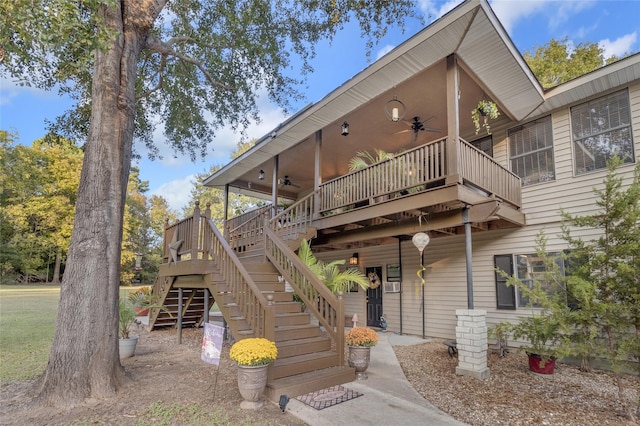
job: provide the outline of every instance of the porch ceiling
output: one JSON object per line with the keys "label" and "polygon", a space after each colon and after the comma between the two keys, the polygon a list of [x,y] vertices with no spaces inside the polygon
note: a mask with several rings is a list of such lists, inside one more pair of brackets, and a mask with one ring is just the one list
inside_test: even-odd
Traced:
{"label": "porch ceiling", "polygon": [[[313,188],[316,131],[322,132],[321,179],[326,181],[346,173],[349,160],[360,151],[372,152],[375,147],[391,153],[411,148],[446,136],[447,121],[446,108],[446,57],[453,53],[457,55],[460,66],[460,135],[470,141],[475,138],[470,112],[481,98],[491,98],[497,102],[503,114],[500,120],[519,120],[536,108],[543,101],[541,88],[506,34],[485,0],[468,0],[395,49],[316,103],[305,108],[262,139],[252,148],[207,179],[204,185],[222,188],[228,183],[232,191],[270,198],[274,156],[279,155],[278,178],[288,177],[295,186],[278,186],[279,196],[295,199]],[[384,105],[395,96],[406,105],[406,114],[403,121],[393,123],[385,117]],[[414,116],[421,120],[431,119],[424,125],[441,132],[422,131],[415,134],[409,125]],[[350,134],[345,137],[340,134],[343,120],[350,124]],[[258,180],[258,171],[265,171],[265,180]]]}

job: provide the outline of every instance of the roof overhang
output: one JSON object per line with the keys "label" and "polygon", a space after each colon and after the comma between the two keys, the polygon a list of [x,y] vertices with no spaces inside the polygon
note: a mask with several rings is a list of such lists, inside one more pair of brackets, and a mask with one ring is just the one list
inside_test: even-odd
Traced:
{"label": "roof overhang", "polygon": [[601,68],[570,81],[548,90],[545,95],[545,102],[528,115],[534,117],[548,113],[559,108],[563,107],[583,101],[593,97],[640,80],[640,52],[633,55]]}
{"label": "roof overhang", "polygon": [[[241,180],[242,176],[279,154],[310,137],[314,134],[390,90],[400,83],[409,80],[453,54],[458,56],[460,64],[479,86],[497,102],[502,112],[514,120],[520,120],[528,115],[543,102],[543,90],[485,0],[467,0],[431,24],[314,104],[309,105],[263,137],[250,149],[220,169],[204,181],[204,185],[221,188],[230,183]],[[244,185],[242,193],[252,193]]]}

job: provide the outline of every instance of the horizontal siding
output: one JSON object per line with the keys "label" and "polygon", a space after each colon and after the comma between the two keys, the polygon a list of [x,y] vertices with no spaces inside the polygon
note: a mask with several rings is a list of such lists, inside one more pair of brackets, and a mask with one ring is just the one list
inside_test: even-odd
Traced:
{"label": "horizontal siding", "polygon": [[[516,229],[472,233],[474,308],[487,310],[487,322],[489,326],[505,320],[514,320],[528,313],[526,309],[512,311],[496,309],[495,278],[493,259],[496,254],[523,254],[535,252],[535,237],[542,230],[548,239],[547,247],[549,251],[558,251],[568,247],[561,237],[561,208],[573,215],[587,215],[599,211],[595,202],[594,188],[602,188],[602,182],[607,174],[606,170],[575,176],[573,170],[573,157],[569,108],[564,108],[552,113],[556,181],[523,187],[523,210],[526,215],[527,226]],[[324,260],[347,259],[358,250],[361,272],[367,267],[379,266],[383,268],[383,281],[386,281],[386,264],[402,263],[402,293],[383,293],[383,309],[390,331],[414,335],[421,336],[423,332],[426,336],[446,339],[455,337],[456,309],[467,308],[465,249],[464,235],[447,237],[433,238],[425,250],[426,282],[424,289],[425,310],[423,316],[420,280],[416,273],[420,267],[418,251],[409,240],[401,244],[402,259],[400,261],[398,244],[317,254],[319,258]],[[636,162],[640,161],[640,83],[629,88]],[[494,158],[508,168],[507,124],[493,129]],[[346,315],[357,313],[361,321],[366,321],[366,291],[345,294]],[[573,235],[587,241],[598,238],[598,232],[590,229],[573,229]],[[618,169],[626,186],[631,181],[635,165],[627,165]]]}

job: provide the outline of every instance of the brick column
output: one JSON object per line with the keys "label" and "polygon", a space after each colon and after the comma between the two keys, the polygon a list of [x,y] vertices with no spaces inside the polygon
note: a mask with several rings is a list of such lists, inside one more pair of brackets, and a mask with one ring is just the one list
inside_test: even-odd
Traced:
{"label": "brick column", "polygon": [[481,379],[489,378],[490,374],[490,370],[487,366],[487,352],[488,348],[486,318],[486,311],[482,310],[468,309],[460,309],[456,311],[457,320],[456,333],[456,341],[458,353],[458,365],[455,371],[457,375],[466,375]]}

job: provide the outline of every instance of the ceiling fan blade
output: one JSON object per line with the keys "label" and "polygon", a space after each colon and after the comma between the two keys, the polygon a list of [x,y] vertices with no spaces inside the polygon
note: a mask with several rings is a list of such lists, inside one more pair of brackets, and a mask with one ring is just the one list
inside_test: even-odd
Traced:
{"label": "ceiling fan blade", "polygon": [[429,132],[440,133],[442,132],[441,129],[432,128],[428,127],[424,127],[426,128],[422,129]]}
{"label": "ceiling fan blade", "polygon": [[395,134],[401,134],[410,132],[413,130],[408,129],[404,129],[406,130],[402,130],[394,133]]}

